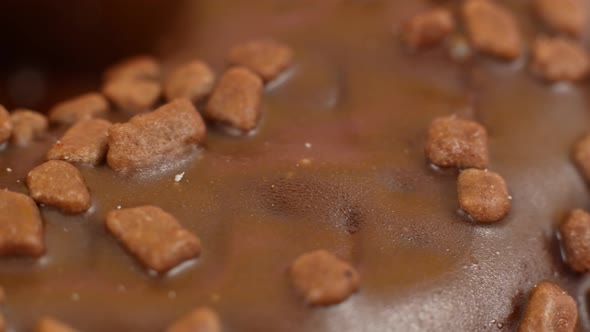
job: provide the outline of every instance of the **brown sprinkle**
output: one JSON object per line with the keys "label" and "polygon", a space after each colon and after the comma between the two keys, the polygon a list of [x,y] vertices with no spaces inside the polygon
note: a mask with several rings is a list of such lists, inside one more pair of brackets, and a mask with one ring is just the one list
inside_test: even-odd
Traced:
{"label": "brown sprinkle", "polygon": [[48,129],[48,121],[45,115],[41,114],[41,113],[26,109],[17,109],[12,112],[10,116],[13,127],[11,143],[23,147],[29,145],[34,139],[39,137]]}
{"label": "brown sprinkle", "polygon": [[438,44],[446,38],[455,28],[455,23],[452,14],[449,10],[441,8],[437,8],[416,15],[408,22],[403,26],[403,39],[411,48],[422,48]]}
{"label": "brown sprinkle", "polygon": [[129,79],[152,80],[159,80],[161,70],[159,62],[153,56],[147,55],[138,55],[121,61],[113,65],[105,71],[104,80],[107,81],[117,79]]}
{"label": "brown sprinkle", "polygon": [[531,292],[524,316],[518,330],[520,332],[537,332],[541,331],[564,332],[574,332],[578,315],[576,301],[558,285],[548,282],[540,282]]}
{"label": "brown sprinkle", "polygon": [[360,283],[360,278],[358,272],[349,264],[341,260],[326,250],[319,250],[304,254],[297,258],[292,265],[290,271],[291,278],[295,287],[303,296],[308,304],[315,305],[327,305],[339,303],[347,299],[350,295],[358,290]]}
{"label": "brown sprinkle", "polygon": [[198,257],[200,253],[200,240],[194,235],[181,226],[173,216],[155,206],[144,206],[140,207],[114,210],[107,215],[106,226],[109,232],[121,242],[123,246],[145,266],[160,273],[167,271],[187,260]]}
{"label": "brown sprinkle", "polygon": [[206,128],[201,117],[193,105],[189,100],[179,99],[162,106],[151,113],[136,115],[125,124],[114,124],[109,130],[109,147],[107,155],[107,161],[110,167],[118,171],[129,172],[165,165],[176,160],[181,156],[203,142],[206,137]]}
{"label": "brown sprinkle", "polygon": [[216,312],[207,307],[203,307],[194,310],[186,315],[166,329],[166,332],[221,332],[221,324],[218,316]]}
{"label": "brown sprinkle", "polygon": [[7,110],[1,105],[0,106],[0,143],[2,143],[8,140],[11,136],[13,128],[13,125],[10,119],[10,116]]}
{"label": "brown sprinkle", "polygon": [[66,124],[71,124],[81,120],[93,118],[101,116],[108,112],[109,108],[107,100],[100,94],[96,93],[87,93],[60,103],[54,106],[49,112],[49,119],[51,123]]}
{"label": "brown sprinkle", "polygon": [[579,170],[580,170],[586,181],[590,182],[590,134],[588,134],[576,143],[574,149],[573,158]]}
{"label": "brown sprinkle", "polygon": [[43,227],[40,213],[36,204],[29,196],[22,194],[5,190],[0,190],[0,256],[7,256],[12,255],[37,257],[41,255],[45,252],[45,248],[43,236]]}
{"label": "brown sprinkle", "polygon": [[228,60],[231,64],[248,68],[259,75],[266,82],[273,80],[290,66],[293,60],[293,51],[286,45],[270,39],[263,39],[243,43],[236,46],[231,49],[228,56]]}
{"label": "brown sprinkle", "polygon": [[461,172],[458,178],[458,195],[459,205],[462,210],[466,212],[478,222],[492,222],[500,220],[509,212],[511,204],[510,197],[507,186],[503,178],[498,174],[493,172],[476,169],[468,169]]}
{"label": "brown sprinkle", "polygon": [[47,159],[54,160],[58,159],[74,163],[85,163],[95,165],[99,164],[105,157],[108,146],[108,130],[112,124],[106,120],[98,119],[92,119],[81,121],[72,126],[64,135],[49,151],[47,155]]}
{"label": "brown sprinkle", "polygon": [[587,8],[584,0],[535,0],[535,9],[540,18],[548,25],[554,29],[574,36],[580,36],[585,30],[587,23]]}
{"label": "brown sprinkle", "polygon": [[166,98],[170,101],[176,99],[188,99],[195,103],[201,101],[211,93],[215,82],[215,74],[211,68],[203,61],[195,60],[181,66],[172,72],[166,81],[164,88]]}
{"label": "brown sprinkle", "polygon": [[213,120],[245,132],[255,129],[257,125],[260,114],[260,106],[263,84],[259,77],[247,69],[237,67],[229,69],[225,72],[217,86],[214,90],[204,111],[204,115]]}
{"label": "brown sprinkle", "polygon": [[568,265],[575,271],[580,272],[590,272],[590,214],[580,209],[576,209],[571,212],[566,220],[560,225],[560,234]]}
{"label": "brown sprinkle", "polygon": [[161,94],[161,84],[155,81],[147,80],[121,78],[109,80],[103,87],[102,92],[118,109],[135,113],[143,112],[149,110],[154,106]]}
{"label": "brown sprinkle", "polygon": [[49,317],[45,317],[40,320],[37,324],[36,332],[76,332],[79,331],[53,318]]}
{"label": "brown sprinkle", "polygon": [[81,174],[77,168],[71,164],[67,162],[59,160],[51,160],[44,163],[30,171],[27,177],[27,185],[29,189],[31,197],[38,203],[56,207],[67,213],[75,214],[83,212],[89,209],[91,204],[90,198],[90,194]]}
{"label": "brown sprinkle", "polygon": [[522,43],[520,31],[514,16],[506,9],[497,4],[497,2],[490,0],[467,0],[463,6],[463,15],[467,31],[474,47],[480,51],[487,54],[508,60],[512,60],[518,57],[521,53]]}
{"label": "brown sprinkle", "polygon": [[459,118],[455,116],[445,116],[436,118],[432,121],[429,129],[427,142],[425,150],[427,158],[435,165],[442,167],[477,168],[484,169],[488,167],[488,154],[487,131],[482,125],[472,121]]}
{"label": "brown sprinkle", "polygon": [[533,46],[531,68],[534,73],[549,81],[577,81],[586,77],[590,68],[590,63],[587,52],[580,43],[561,37],[551,38],[542,36],[537,38]]}

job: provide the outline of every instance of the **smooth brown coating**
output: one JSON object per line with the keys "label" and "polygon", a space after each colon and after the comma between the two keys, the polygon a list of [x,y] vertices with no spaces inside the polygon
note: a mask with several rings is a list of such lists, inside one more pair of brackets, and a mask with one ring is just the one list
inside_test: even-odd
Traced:
{"label": "smooth brown coating", "polygon": [[59,103],[52,108],[49,112],[49,118],[50,122],[60,124],[71,124],[81,120],[93,118],[101,116],[107,113],[109,109],[108,101],[99,93],[87,93]]}
{"label": "smooth brown coating", "polygon": [[8,111],[1,105],[0,106],[0,143],[7,141],[10,137],[12,133],[13,127]]}
{"label": "smooth brown coating", "polygon": [[455,23],[451,12],[447,9],[441,8],[436,8],[416,15],[404,25],[402,35],[404,42],[413,48],[422,48],[438,44],[446,38],[455,28]]}
{"label": "smooth brown coating", "polygon": [[91,204],[90,194],[83,178],[79,170],[74,166],[67,162],[59,160],[51,160],[44,163],[30,171],[27,177],[27,184],[31,197],[38,203],[56,207],[64,212],[74,214],[81,213],[89,209]]}
{"label": "smooth brown coating", "polygon": [[103,86],[102,93],[119,109],[135,113],[143,112],[151,109],[157,101],[161,94],[162,90],[160,83],[155,81],[136,79],[120,78],[110,80]]}
{"label": "smooth brown coating", "polygon": [[549,81],[579,81],[587,76],[590,69],[590,61],[587,53],[583,46],[578,42],[566,38],[560,37],[551,38],[540,36],[534,43],[532,50],[532,57],[531,68],[534,73]]}
{"label": "smooth brown coating", "polygon": [[477,222],[493,222],[501,219],[510,211],[511,202],[508,188],[503,178],[498,174],[493,172],[476,169],[468,169],[461,172],[458,178],[458,199],[460,208],[474,218]]}
{"label": "smooth brown coating", "polygon": [[206,307],[198,308],[181,318],[166,329],[166,332],[221,332],[222,330],[219,318],[216,312],[211,309]]}
{"label": "smooth brown coating", "polygon": [[587,15],[587,7],[585,4],[584,0],[534,0],[535,8],[538,15],[546,24],[556,30],[575,36],[580,36],[584,32],[587,25],[588,16]]}
{"label": "smooth brown coating", "polygon": [[473,121],[462,119],[455,116],[445,116],[436,118],[432,121],[429,129],[425,152],[428,159],[435,165],[442,167],[477,168],[483,169],[487,168],[489,161],[487,131],[483,126]]}
{"label": "smooth brown coating", "polygon": [[172,72],[166,81],[164,87],[164,92],[166,99],[170,101],[179,98],[191,100],[193,103],[197,103],[210,94],[214,86],[215,80],[215,74],[208,64],[199,60],[194,60],[179,67]]}
{"label": "smooth brown coating", "polygon": [[109,130],[109,149],[107,155],[107,161],[110,167],[118,171],[128,172],[160,166],[164,166],[168,163],[173,161],[204,141],[206,137],[206,127],[200,115],[190,101],[185,99],[179,99],[162,106],[151,113],[136,115],[126,123],[113,125]]}
{"label": "smooth brown coating", "polygon": [[36,138],[40,137],[43,133],[47,131],[48,125],[47,117],[41,113],[26,109],[18,109],[11,112],[10,116],[13,128],[11,139],[11,143],[23,147],[28,145]]}
{"label": "smooth brown coating", "polygon": [[291,279],[295,287],[303,296],[306,302],[312,305],[329,305],[339,303],[345,300],[353,293],[357,291],[360,285],[360,277],[357,271],[351,265],[335,256],[331,253],[325,250],[318,250],[309,253],[303,254],[295,260],[290,270]]}
{"label": "smooth brown coating", "polygon": [[573,154],[573,158],[576,165],[583,176],[587,182],[590,182],[590,134],[587,134],[575,144]]}
{"label": "smooth brown coating", "polygon": [[565,252],[566,260],[567,264],[575,271],[580,272],[586,272],[590,271],[590,214],[580,209],[576,209],[571,212],[566,220],[560,225],[560,234],[563,248]]}
{"label": "smooth brown coating", "polygon": [[532,290],[523,319],[518,330],[520,332],[543,332],[547,331],[554,332],[574,332],[576,325],[578,314],[576,302],[569,294],[556,284],[549,282],[541,282]]}
{"label": "smooth brown coating", "polygon": [[498,5],[495,1],[487,0],[468,0],[464,3],[462,11],[467,31],[469,35],[471,42],[475,48],[484,53],[500,58],[508,60],[512,60],[516,58],[521,54],[522,46],[522,40],[520,31],[515,18],[508,10]]}
{"label": "smooth brown coating", "polygon": [[200,240],[194,235],[181,226],[173,216],[159,208],[154,206],[144,206],[115,210],[108,213],[106,221],[106,229],[132,254],[146,267],[161,273],[165,272],[187,260],[198,257],[201,251]]}
{"label": "smooth brown coating", "polygon": [[41,255],[45,252],[45,248],[43,236],[43,226],[41,216],[37,206],[33,200],[26,195],[6,190],[0,190],[0,256],[8,256],[12,255],[37,257]]}
{"label": "smooth brown coating", "polygon": [[258,74],[266,82],[273,80],[290,66],[293,60],[293,52],[290,47],[282,43],[268,39],[263,39],[246,42],[235,46],[230,51],[228,57],[228,62],[233,65],[242,66],[247,68]]}
{"label": "smooth brown coating", "polygon": [[50,317],[44,317],[38,321],[37,325],[36,332],[77,332],[77,330],[69,326],[62,322]]}
{"label": "smooth brown coating", "polygon": [[204,111],[205,117],[243,131],[249,131],[256,128],[260,114],[260,105],[263,88],[263,82],[259,77],[246,68],[236,67],[227,70],[214,90]]}
{"label": "smooth brown coating", "polygon": [[157,59],[149,55],[138,55],[123,60],[113,65],[106,70],[103,77],[105,81],[124,78],[125,79],[136,79],[155,80],[159,79],[161,71],[161,66]]}
{"label": "smooth brown coating", "polygon": [[97,165],[104,160],[108,146],[108,130],[112,124],[108,121],[100,119],[89,119],[80,121],[73,125],[64,135],[61,139],[54,144],[47,154],[47,160],[62,160],[74,163],[85,163],[93,165]]}

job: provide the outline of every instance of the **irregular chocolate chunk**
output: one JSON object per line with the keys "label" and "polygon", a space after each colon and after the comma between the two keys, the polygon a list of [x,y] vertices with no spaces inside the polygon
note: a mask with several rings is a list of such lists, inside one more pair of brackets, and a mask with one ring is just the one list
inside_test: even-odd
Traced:
{"label": "irregular chocolate chunk", "polygon": [[574,147],[573,158],[578,168],[584,177],[587,182],[590,182],[590,134],[588,134],[581,139],[581,140],[576,143]]}
{"label": "irregular chocolate chunk", "polygon": [[53,206],[58,208],[65,212],[74,214],[83,212],[89,209],[91,204],[90,198],[90,194],[79,170],[74,166],[67,162],[58,160],[51,160],[44,163],[30,171],[27,177],[27,185],[29,189],[31,197],[38,203]]}
{"label": "irregular chocolate chunk", "polygon": [[76,332],[79,331],[53,318],[49,317],[45,317],[38,321],[36,332]]}
{"label": "irregular chocolate chunk", "polygon": [[213,120],[244,131],[249,131],[254,129],[257,125],[260,114],[260,103],[263,85],[260,78],[247,69],[238,67],[227,70],[214,90],[204,111],[204,115]]}
{"label": "irregular chocolate chunk", "polygon": [[107,215],[106,226],[109,232],[118,239],[127,250],[131,253],[145,266],[158,272],[165,272],[185,261],[199,256],[201,248],[199,239],[180,225],[174,217],[156,206],[143,206],[141,207],[113,210]]}
{"label": "irregular chocolate chunk", "polygon": [[195,60],[181,66],[172,72],[166,81],[164,89],[166,98],[170,101],[178,98],[188,99],[195,103],[200,101],[211,93],[215,82],[215,75],[212,69],[204,62],[197,60]]}
{"label": "irregular chocolate chunk", "polygon": [[166,329],[166,332],[221,332],[221,324],[218,316],[216,312],[206,307],[202,307],[194,310],[176,322]]}
{"label": "irregular chocolate chunk", "polygon": [[59,141],[57,141],[47,154],[47,159],[52,160],[58,159],[74,163],[86,163],[96,165],[100,163],[105,157],[108,146],[108,130],[112,124],[105,120],[99,119],[81,120],[70,128]]}
{"label": "irregular chocolate chunk", "polygon": [[428,134],[428,138],[425,150],[427,158],[434,164],[441,167],[446,167],[475,168],[485,169],[488,164],[488,153],[487,132],[485,128],[478,123],[453,116],[436,117],[431,123]]}
{"label": "irregular chocolate chunk", "polygon": [[284,71],[292,63],[293,57],[293,51],[286,45],[273,40],[265,39],[252,41],[237,45],[231,49],[228,56],[228,60],[231,64],[245,67],[260,75],[264,81],[271,81]]}
{"label": "irregular chocolate chunk", "polygon": [[136,113],[146,111],[152,108],[160,96],[161,94],[161,84],[155,81],[135,79],[120,78],[118,79],[109,80],[103,87],[102,93],[119,109]]}
{"label": "irregular chocolate chunk", "polygon": [[587,13],[587,9],[584,0],[536,0],[535,3],[536,12],[543,21],[552,28],[571,35],[578,36],[582,34],[586,27],[588,18]]}
{"label": "irregular chocolate chunk", "polygon": [[10,116],[13,127],[11,142],[18,146],[25,146],[29,145],[31,141],[40,136],[48,129],[48,121],[45,115],[41,114],[41,113],[26,109],[17,109],[12,112]]}
{"label": "irregular chocolate chunk", "polygon": [[512,60],[516,58],[521,54],[522,46],[522,41],[520,31],[514,16],[506,9],[497,4],[497,2],[488,0],[467,0],[463,6],[463,15],[466,27],[471,41],[474,47],[480,51],[487,54],[508,60]]}
{"label": "irregular chocolate chunk", "polygon": [[134,116],[129,122],[122,124],[115,124],[109,130],[109,149],[107,155],[107,161],[110,167],[118,171],[127,172],[150,168],[156,166],[162,166],[174,160],[205,140],[206,134],[206,128],[201,117],[189,100],[179,99],[162,106],[153,112]]}
{"label": "irregular chocolate chunk", "polygon": [[503,178],[499,174],[489,171],[485,171],[477,169],[468,169],[461,172],[458,178],[458,198],[460,208],[471,216],[477,221],[482,222],[491,222],[500,220],[509,212],[511,204],[510,197],[507,186]]}
{"label": "irregular chocolate chunk", "polygon": [[442,8],[434,9],[416,15],[408,22],[403,27],[402,37],[406,44],[413,48],[423,48],[437,44],[444,40],[455,28],[455,23],[452,14],[449,10]]}
{"label": "irregular chocolate chunk", "polygon": [[578,316],[577,307],[575,300],[561,288],[557,285],[549,282],[541,282],[532,290],[523,319],[518,330],[520,332],[538,332],[542,331],[563,332],[574,332]]}
{"label": "irregular chocolate chunk", "polygon": [[159,79],[161,70],[158,60],[152,56],[148,55],[139,55],[137,56],[131,57],[113,65],[105,71],[104,76],[105,81],[124,78],[125,79],[134,79],[155,80]]}
{"label": "irregular chocolate chunk", "polygon": [[0,106],[0,143],[7,141],[10,137],[12,133],[13,127],[12,123],[10,119],[10,116],[6,109],[1,105]]}
{"label": "irregular chocolate chunk", "polygon": [[108,112],[109,108],[107,100],[100,94],[96,93],[87,93],[60,103],[54,106],[49,112],[49,119],[52,123],[69,124],[82,120],[98,117]]}
{"label": "irregular chocolate chunk", "polygon": [[587,53],[583,46],[578,42],[561,37],[552,38],[544,37],[538,37],[534,43],[532,51],[532,59],[531,68],[533,72],[549,81],[577,81],[587,77],[590,67],[590,61]]}
{"label": "irregular chocolate chunk", "polygon": [[571,212],[566,220],[560,225],[560,234],[568,265],[575,271],[580,272],[590,272],[590,214],[580,209],[576,209]]}
{"label": "irregular chocolate chunk", "polygon": [[38,207],[32,199],[26,195],[5,190],[0,190],[0,256],[15,255],[21,255],[37,257],[43,254],[45,250],[42,221]]}
{"label": "irregular chocolate chunk", "polygon": [[341,260],[326,250],[318,250],[309,253],[303,254],[295,260],[290,270],[292,281],[297,290],[303,295],[307,303],[314,305],[326,305],[335,304],[341,302],[358,290],[360,283],[360,278],[358,272],[349,264]]}

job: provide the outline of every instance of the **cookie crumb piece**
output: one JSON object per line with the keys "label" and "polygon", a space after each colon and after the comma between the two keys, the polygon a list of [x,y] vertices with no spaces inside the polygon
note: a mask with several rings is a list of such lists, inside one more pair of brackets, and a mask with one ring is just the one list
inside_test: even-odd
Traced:
{"label": "cookie crumb piece", "polygon": [[166,329],[166,332],[221,332],[221,324],[217,313],[211,309],[206,307],[202,307],[194,310],[181,318]]}
{"label": "cookie crumb piece", "polygon": [[452,14],[449,10],[441,8],[437,8],[416,15],[404,25],[402,35],[404,41],[412,48],[423,48],[435,45],[444,40],[455,28],[455,23]]}
{"label": "cookie crumb piece", "polygon": [[43,235],[43,228],[41,216],[38,208],[34,201],[27,195],[6,190],[0,190],[0,256],[10,256],[8,255],[40,257],[45,251]]}
{"label": "cookie crumb piece", "polygon": [[478,222],[493,222],[501,219],[510,211],[511,201],[507,186],[504,180],[499,174],[489,171],[485,171],[477,169],[468,169],[461,172],[458,178],[458,195],[459,205],[462,210],[466,212]]}
{"label": "cookie crumb piece", "polygon": [[0,106],[0,143],[2,143],[8,140],[11,136],[13,129],[13,125],[10,118],[10,115],[6,109],[1,105]]}
{"label": "cookie crumb piece", "polygon": [[462,119],[455,116],[445,116],[436,118],[432,121],[429,129],[427,143],[425,150],[427,158],[436,166],[443,167],[475,168],[484,169],[488,167],[488,152],[487,131],[483,126],[473,121]]}
{"label": "cookie crumb piece", "polygon": [[583,273],[584,272],[590,272],[590,214],[580,209],[576,209],[571,212],[566,220],[560,225],[560,232],[562,243],[566,256],[568,265],[575,271]]}
{"label": "cookie crumb piece", "polygon": [[566,38],[560,37],[550,38],[541,36],[536,39],[532,49],[532,57],[531,68],[534,73],[549,81],[578,81],[586,77],[590,68],[590,61],[587,53],[583,46],[578,42]]}
{"label": "cookie crumb piece", "polygon": [[535,8],[538,15],[547,25],[554,29],[574,36],[578,36],[582,35],[587,25],[588,16],[587,15],[587,8],[584,0],[535,0]]}
{"label": "cookie crumb piece", "polygon": [[153,112],[134,116],[126,123],[112,125],[109,130],[109,148],[107,154],[107,161],[110,167],[120,172],[132,172],[150,168],[172,162],[204,141],[206,137],[206,127],[200,115],[190,101],[185,99],[179,99],[160,107]]}
{"label": "cookie crumb piece", "polygon": [[517,331],[521,332],[556,331],[563,332],[574,332],[577,321],[578,314],[577,307],[575,300],[558,285],[544,281],[535,286],[531,293],[525,312],[524,317]]}
{"label": "cookie crumb piece", "polygon": [[109,108],[107,100],[100,93],[88,93],[70,99],[57,104],[49,112],[49,118],[50,122],[58,124],[71,124],[81,120],[99,117],[108,112]]}
{"label": "cookie crumb piece", "polygon": [[26,109],[18,109],[11,112],[10,117],[13,127],[11,139],[12,144],[23,147],[28,145],[36,138],[40,137],[48,129],[48,121],[45,115],[41,114],[41,113]]}
{"label": "cookie crumb piece", "polygon": [[164,92],[168,101],[181,98],[190,100],[194,103],[201,101],[211,93],[215,82],[215,74],[211,68],[203,61],[195,60],[179,67],[171,73],[165,83]]}
{"label": "cookie crumb piece", "polygon": [[37,324],[36,332],[77,332],[79,331],[53,318],[49,317],[43,317]]}
{"label": "cookie crumb piece", "polygon": [[228,57],[228,62],[233,65],[243,66],[251,70],[259,75],[266,82],[273,80],[290,66],[293,60],[293,52],[291,48],[284,44],[270,39],[261,39],[247,42],[234,46],[230,51]]}
{"label": "cookie crumb piece", "polygon": [[308,304],[315,305],[327,305],[339,303],[347,299],[350,295],[358,290],[360,283],[360,277],[358,273],[351,265],[335,256],[326,250],[319,250],[304,254],[296,259],[290,269],[290,273],[294,286],[303,296]]}
{"label": "cookie crumb piece", "polygon": [[52,160],[62,160],[74,163],[85,163],[95,165],[99,164],[105,157],[108,146],[108,130],[112,124],[106,120],[98,119],[81,120],[71,127],[58,142],[57,141],[47,154],[47,159]]}
{"label": "cookie crumb piece", "polygon": [[513,15],[509,10],[502,7],[494,1],[486,0],[467,0],[463,6],[463,15],[466,27],[472,43],[475,48],[484,53],[508,60],[514,60],[521,54],[522,46],[522,40],[519,28]]}
{"label": "cookie crumb piece", "polygon": [[194,235],[181,226],[173,216],[159,208],[154,206],[144,206],[140,207],[113,210],[107,215],[106,226],[108,231],[121,242],[123,246],[145,266],[157,272],[162,273],[167,271],[187,260],[198,257],[200,253],[200,240]]}
{"label": "cookie crumb piece", "polygon": [[150,80],[123,78],[108,80],[103,87],[102,92],[118,109],[134,113],[144,112],[149,110],[154,106],[161,94],[162,89],[160,83]]}
{"label": "cookie crumb piece", "polygon": [[235,67],[227,70],[214,90],[205,109],[204,115],[209,118],[245,132],[255,129],[257,125],[260,114],[260,104],[262,93],[263,84],[259,77],[246,68]]}
{"label": "cookie crumb piece", "polygon": [[27,185],[29,189],[31,197],[38,203],[56,207],[64,212],[74,214],[81,213],[89,209],[91,204],[89,191],[79,170],[74,166],[67,162],[59,160],[51,160],[44,163],[30,171],[27,177]]}
{"label": "cookie crumb piece", "polygon": [[160,76],[161,68],[157,59],[149,55],[138,55],[123,60],[113,65],[108,69],[105,72],[103,77],[105,82],[110,80],[121,79],[158,80]]}

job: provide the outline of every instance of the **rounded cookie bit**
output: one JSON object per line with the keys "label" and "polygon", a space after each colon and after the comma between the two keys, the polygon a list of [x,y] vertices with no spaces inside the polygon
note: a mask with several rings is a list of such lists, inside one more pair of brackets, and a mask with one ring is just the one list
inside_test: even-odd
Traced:
{"label": "rounded cookie bit", "polygon": [[37,326],[35,331],[38,332],[77,332],[79,331],[51,317],[44,317],[38,321]]}
{"label": "rounded cookie bit", "polygon": [[295,260],[290,269],[290,276],[295,287],[303,296],[308,304],[315,305],[329,305],[339,303],[347,299],[350,295],[358,290],[360,283],[360,277],[357,271],[351,265],[335,256],[331,253],[325,250],[318,250],[309,253],[303,254]]}
{"label": "rounded cookie bit", "polygon": [[0,106],[0,143],[2,143],[8,140],[11,136],[13,128],[13,125],[10,118],[10,115],[6,109],[1,105]]}
{"label": "rounded cookie bit", "polygon": [[0,190],[0,256],[26,256],[37,257],[42,255],[45,251],[45,247],[43,235],[43,225],[40,212],[36,204],[29,196],[19,193],[12,192],[7,190]]}
{"label": "rounded cookie bit", "polygon": [[566,262],[573,270],[581,273],[590,271],[590,214],[580,209],[571,211],[566,220],[560,225],[560,237],[566,258]]}
{"label": "rounded cookie bit", "polygon": [[123,60],[113,65],[106,70],[103,76],[104,81],[124,78],[125,79],[156,80],[159,79],[161,72],[161,68],[160,64],[156,58],[150,55],[137,55]]}
{"label": "rounded cookie bit", "polygon": [[48,122],[47,118],[44,114],[27,109],[17,109],[10,113],[11,121],[13,125],[13,129],[11,139],[11,143],[22,147],[29,145],[34,139],[39,137],[48,130]]}
{"label": "rounded cookie bit", "polygon": [[164,331],[167,332],[220,332],[222,331],[220,320],[216,312],[209,308],[205,307],[201,307],[192,311],[175,322]]}
{"label": "rounded cookie bit", "polygon": [[402,38],[405,43],[413,49],[424,48],[438,44],[446,38],[455,28],[455,23],[452,14],[449,10],[442,8],[436,8],[420,13],[411,18],[403,27],[402,34]]}
{"label": "rounded cookie bit", "polygon": [[90,208],[91,203],[89,191],[79,170],[74,166],[67,162],[59,160],[51,160],[44,163],[30,171],[27,177],[27,185],[29,189],[30,195],[37,203],[56,207],[66,213],[75,214],[84,212]]}
{"label": "rounded cookie bit", "polygon": [[489,171],[474,169],[468,169],[461,172],[458,178],[458,199],[460,208],[466,212],[478,222],[493,222],[501,219],[510,211],[511,201],[507,186],[504,180],[499,174]]}
{"label": "rounded cookie bit", "polygon": [[432,121],[429,128],[427,141],[425,151],[427,157],[435,166],[443,167],[476,168],[483,169],[487,168],[489,161],[487,131],[483,126],[473,121],[462,119],[455,116],[445,116],[436,118]]}
{"label": "rounded cookie bit", "polygon": [[118,109],[134,113],[144,112],[149,110],[154,106],[161,94],[162,89],[160,83],[155,81],[147,80],[124,78],[108,80],[103,87],[102,92]]}
{"label": "rounded cookie bit", "polygon": [[560,287],[554,283],[543,281],[535,286],[531,293],[523,318],[518,330],[520,332],[542,332],[546,331],[559,332],[574,332],[576,326],[578,314],[577,306],[575,300],[566,292]]}
{"label": "rounded cookie bit", "polygon": [[588,18],[587,10],[588,9],[584,0],[535,0],[534,4],[537,15],[549,26],[554,29],[574,36],[578,36],[582,35],[587,26]]}
{"label": "rounded cookie bit", "polygon": [[550,38],[552,37],[539,36],[533,44],[532,53],[531,70],[537,75],[549,81],[578,81],[584,79],[588,75],[590,68],[590,60],[587,52],[581,43],[562,37]]}
{"label": "rounded cookie bit", "polygon": [[243,66],[251,70],[259,75],[266,82],[273,80],[290,66],[293,60],[293,51],[289,46],[271,39],[263,39],[246,42],[235,46],[230,50],[228,57],[228,62],[233,65]]}
{"label": "rounded cookie bit", "polygon": [[93,118],[101,116],[107,113],[109,109],[108,101],[101,94],[92,92],[80,95],[57,104],[49,111],[49,120],[51,123],[62,124],[71,124],[81,120]]}
{"label": "rounded cookie bit", "polygon": [[215,74],[213,71],[204,61],[194,60],[179,67],[172,72],[167,79],[164,85],[164,92],[166,99],[170,101],[176,99],[182,98],[191,100],[194,104],[202,100],[210,94],[214,86],[215,80]]}

